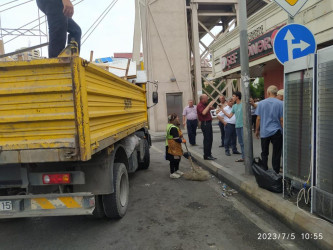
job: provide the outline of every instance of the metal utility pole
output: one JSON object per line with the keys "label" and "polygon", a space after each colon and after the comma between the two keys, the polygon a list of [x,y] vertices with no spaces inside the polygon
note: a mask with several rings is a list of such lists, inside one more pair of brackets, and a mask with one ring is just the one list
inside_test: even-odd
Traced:
{"label": "metal utility pole", "polygon": [[253,162],[253,145],[251,117],[250,106],[250,82],[249,69],[248,46],[247,21],[247,11],[246,0],[239,0],[239,18],[240,40],[240,52],[241,72],[242,96],[243,120],[243,133],[245,160],[245,174],[252,174],[251,166]]}

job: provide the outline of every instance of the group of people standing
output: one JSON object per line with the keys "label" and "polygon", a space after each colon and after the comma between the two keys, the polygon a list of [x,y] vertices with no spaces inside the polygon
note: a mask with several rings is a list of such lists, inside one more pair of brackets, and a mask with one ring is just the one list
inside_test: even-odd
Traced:
{"label": "group of people standing", "polygon": [[[237,160],[238,163],[244,161],[243,129],[243,122],[242,113],[241,96],[241,92],[235,92],[232,98],[225,99],[225,98],[222,94],[219,98],[220,102],[218,112],[219,125],[221,130],[221,143],[220,147],[225,147],[226,155],[230,156],[230,147],[233,154],[242,154],[242,158]],[[204,94],[200,96],[200,101],[197,106],[193,104],[193,100],[189,100],[189,105],[183,110],[183,126],[187,128],[189,141],[192,146],[197,146],[196,141],[196,132],[198,125],[198,121],[200,122],[203,138],[204,160],[214,160],[216,159],[211,152],[213,140],[212,116],[210,111],[214,109],[214,105],[215,101],[208,102],[208,96]],[[242,153],[237,150],[236,141],[237,135]]]}
{"label": "group of people standing", "polygon": [[[225,99],[224,95],[219,97],[220,101],[219,108],[216,113],[217,113],[217,117],[219,121],[219,125],[221,133],[221,143],[220,147],[225,147],[225,153],[227,156],[231,156],[230,151],[231,147],[233,154],[243,154],[241,159],[235,160],[238,162],[244,162],[244,155],[243,132],[243,119],[242,115],[241,92],[235,92],[232,98]],[[236,143],[237,137],[241,148],[242,153],[240,153],[237,149]]]}
{"label": "group of people standing", "polygon": [[[183,112],[183,123],[184,127],[187,126],[189,141],[192,146],[196,146],[196,131],[199,120],[200,122],[203,135],[204,160],[213,160],[217,159],[211,153],[213,138],[212,117],[210,111],[214,109],[214,105],[215,101],[208,102],[208,96],[204,94],[200,96],[200,101],[197,106],[193,105],[193,100],[189,100],[189,106],[186,107]],[[236,133],[242,133],[243,120],[242,115],[241,96],[241,92],[235,92],[232,98],[227,99],[226,101],[224,96],[220,96],[219,111],[218,118],[221,131],[221,143],[220,147],[225,147],[226,154],[230,155],[229,147],[232,149],[233,154],[242,154],[237,150],[236,143]],[[242,134],[239,137],[239,142],[243,151]],[[238,160],[239,162],[243,161],[244,157]]]}
{"label": "group of people standing", "polygon": [[[276,86],[272,85],[267,88],[267,98],[261,101],[250,100],[251,110],[251,115],[255,117],[254,122],[254,129],[256,137],[261,139],[261,147],[262,151],[261,155],[263,167],[268,170],[268,166],[269,144],[273,144],[272,166],[276,173],[279,173],[281,160],[282,148],[283,110],[283,90],[278,91]],[[219,98],[218,110],[216,109],[217,116],[221,133],[221,143],[220,147],[224,147],[226,156],[231,156],[231,152],[242,156],[235,162],[244,162],[243,121],[243,110],[241,101],[242,97],[242,93],[237,91],[233,93],[232,97],[226,98],[222,95]],[[208,102],[208,96],[204,94],[200,96],[200,101],[197,106],[193,104],[193,100],[189,100],[189,105],[183,110],[183,126],[187,128],[189,141],[192,146],[197,146],[196,141],[196,132],[198,125],[198,120],[203,134],[203,148],[204,154],[203,156],[205,160],[216,160],[211,151],[213,140],[212,116],[210,111],[214,109],[214,105],[215,101]],[[182,174],[179,170],[179,163],[182,152],[172,155],[170,148],[170,144],[178,143],[181,149],[181,143],[185,141],[178,126],[179,120],[177,115],[175,114],[169,116],[169,122],[167,130],[167,157],[170,161],[170,178],[179,178]],[[238,151],[236,143],[237,137],[241,152]]]}

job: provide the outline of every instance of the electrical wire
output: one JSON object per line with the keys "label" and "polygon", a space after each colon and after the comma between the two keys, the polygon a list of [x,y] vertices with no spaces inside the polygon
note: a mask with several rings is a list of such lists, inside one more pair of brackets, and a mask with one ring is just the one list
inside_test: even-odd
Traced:
{"label": "electrical wire", "polygon": [[7,5],[11,3],[19,1],[20,0],[14,0],[9,2],[8,2],[4,4],[0,5],[0,7]]}
{"label": "electrical wire", "polygon": [[[102,13],[105,13],[103,17],[102,16],[100,20],[93,29],[83,41],[82,44],[82,46],[85,42],[95,30],[98,26],[103,20],[110,11],[118,1],[119,0],[115,0],[107,7],[106,11],[107,10],[106,14],[105,11]],[[96,21],[100,18],[101,17],[99,17]]]}
{"label": "electrical wire", "polygon": [[[34,20],[18,28],[19,29],[20,29],[27,26],[28,25],[33,23],[37,21],[41,18],[47,17],[45,16],[47,15],[45,15],[41,16],[41,17]],[[42,24],[47,23],[46,18],[45,19],[45,21],[41,22],[35,26],[31,28],[30,29],[30,30],[35,28]],[[16,39],[16,38],[20,37],[20,35],[16,35],[15,37],[3,43],[5,44],[11,41]],[[13,32],[10,32],[4,35],[3,37],[9,35],[10,35],[14,32],[16,31],[11,31]],[[82,0],[80,1],[73,5],[75,6],[79,4],[85,0]],[[21,34],[25,34],[29,32],[30,31],[26,31]],[[73,0],[74,3],[77,0]]]}
{"label": "electrical wire", "polygon": [[[5,44],[21,36],[22,35],[18,35],[13,38],[3,43]],[[39,24],[38,24],[35,26],[29,29],[31,30],[35,28],[36,28],[41,24],[43,24],[47,21],[44,21],[42,22]],[[24,32],[21,34],[23,35],[27,33],[30,32],[29,30]]]}
{"label": "electrical wire", "polygon": [[[309,173],[308,178],[302,189],[299,192],[297,196],[297,200],[296,202],[297,208],[301,211],[305,213],[309,216],[314,219],[319,220],[326,222],[326,221],[318,217],[313,216],[303,209],[299,207],[299,201],[301,201],[303,196],[304,196],[304,198],[305,204],[309,204],[310,198],[310,192],[312,188],[313,190],[313,186],[311,186],[306,192],[306,184],[309,184],[309,180],[310,181],[313,164],[314,163],[311,163]],[[289,200],[288,202],[290,202]],[[292,204],[294,204],[293,202]]]}
{"label": "electrical wire", "polygon": [[[34,23],[34,22],[38,21],[38,19],[40,18],[38,18],[34,20],[18,28],[19,29],[21,29],[25,27],[30,24]],[[16,32],[14,31],[10,32],[9,32],[2,37],[4,37],[10,35],[12,35],[13,32]],[[41,18],[46,17],[46,15],[44,15],[40,17]]]}
{"label": "electrical wire", "polygon": [[111,3],[101,14],[89,28],[82,36],[83,39],[92,28],[99,20],[102,16],[110,7],[113,3],[115,0],[113,0],[113,2],[111,2]]}
{"label": "electrical wire", "polygon": [[[314,219],[319,220],[320,220],[327,223],[327,221],[318,217],[316,217],[312,215],[308,212],[303,209],[302,210],[299,206],[298,209],[306,214],[308,214],[306,215]],[[288,202],[294,205],[294,203],[289,201]]]}
{"label": "electrical wire", "polygon": [[300,208],[298,203],[301,201],[303,196],[304,196],[304,200],[305,204],[308,204],[310,200],[310,190],[312,189],[312,185],[306,192],[306,185],[309,184],[311,177],[312,170],[313,164],[311,161],[309,173],[307,181],[303,184],[303,187],[299,192],[297,196],[297,207]]}
{"label": "electrical wire", "polygon": [[3,10],[0,10],[0,13],[4,12],[13,8],[18,7],[20,6],[31,2],[35,0],[29,0],[23,3],[18,4],[16,5]]}
{"label": "electrical wire", "polygon": [[306,192],[306,188],[304,186],[299,192],[297,196],[297,207],[299,207],[298,202],[301,201],[303,196],[304,196],[304,200],[305,204],[309,204],[310,198],[310,191],[312,188],[311,186]]}
{"label": "electrical wire", "polygon": [[103,20],[111,10],[118,1],[119,0],[114,0],[109,6],[111,7],[108,10],[96,25],[93,29],[87,36],[83,41],[81,44],[81,47],[85,42],[95,30],[98,26]]}
{"label": "electrical wire", "polygon": [[[29,25],[30,24],[34,23],[35,22],[40,20],[38,19],[46,18],[46,15],[43,15],[39,17],[40,18],[35,19],[32,21],[31,21],[20,27],[17,29],[21,29]],[[10,35],[14,32],[16,31],[11,31],[13,32],[9,32],[2,37]],[[85,0],[81,0],[81,1],[73,5],[75,6]],[[46,19],[45,21],[40,24],[42,24],[46,22]],[[75,0],[71,1],[73,2],[77,1]],[[32,29],[36,27],[38,26],[33,27]],[[17,1],[19,0],[15,0]],[[24,32],[23,34],[25,34]]]}

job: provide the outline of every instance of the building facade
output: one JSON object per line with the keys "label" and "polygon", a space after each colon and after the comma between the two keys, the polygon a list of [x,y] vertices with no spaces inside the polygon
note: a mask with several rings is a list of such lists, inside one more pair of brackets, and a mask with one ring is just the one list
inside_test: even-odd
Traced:
{"label": "building facade", "polygon": [[[274,84],[279,88],[283,88],[283,66],[277,60],[273,50],[273,46],[274,38],[280,27],[285,26],[288,22],[288,14],[279,6],[274,2],[272,2],[248,18],[249,59],[250,73],[250,78],[260,77],[264,77],[265,89],[265,93],[268,86]],[[333,44],[333,2],[329,0],[309,0],[301,10],[295,17],[295,23],[302,24],[309,28],[314,35],[317,43],[317,49],[323,48]],[[213,60],[213,69],[212,78],[239,79],[240,77],[239,30],[237,26],[234,30],[219,38],[210,48]]]}
{"label": "building facade", "polygon": [[[181,118],[183,108],[186,106],[189,99],[193,98],[191,86],[190,63],[190,51],[189,47],[186,8],[186,2],[177,0],[161,0],[157,1],[148,0],[144,1],[140,1],[140,9],[143,51],[144,53],[144,64],[147,75],[148,81],[158,81],[158,87],[159,101],[157,105],[149,109],[149,128],[153,131],[165,131],[167,123],[167,115],[173,113],[177,113]],[[155,85],[147,83],[148,101],[148,107],[153,106],[152,99],[152,92],[155,91]]]}
{"label": "building facade", "polygon": [[[41,51],[36,49],[34,50],[28,51],[16,54],[11,57],[16,61],[21,60],[33,60],[40,59],[41,57],[40,52]],[[24,47],[19,50],[24,49],[25,49],[25,47]]]}

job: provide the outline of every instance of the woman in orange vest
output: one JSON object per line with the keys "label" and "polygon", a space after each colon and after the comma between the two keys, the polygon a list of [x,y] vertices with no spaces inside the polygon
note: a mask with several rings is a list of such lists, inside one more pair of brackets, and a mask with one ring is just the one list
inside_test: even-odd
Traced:
{"label": "woman in orange vest", "polygon": [[183,174],[184,173],[179,170],[179,165],[183,152],[181,142],[185,143],[186,141],[187,140],[183,139],[183,135],[179,127],[180,123],[179,118],[175,113],[168,116],[168,121],[166,139],[166,159],[170,161],[170,178],[175,179],[180,178]]}

